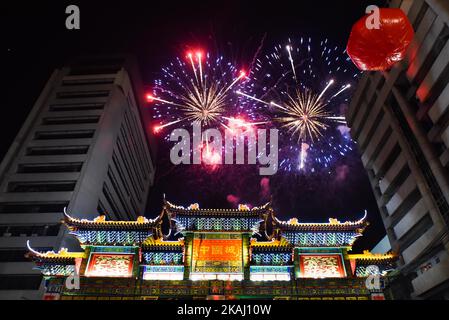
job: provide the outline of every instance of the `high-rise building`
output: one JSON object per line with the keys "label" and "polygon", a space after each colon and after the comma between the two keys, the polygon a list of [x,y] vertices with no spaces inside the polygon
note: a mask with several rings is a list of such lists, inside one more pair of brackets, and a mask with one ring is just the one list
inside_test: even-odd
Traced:
{"label": "high-rise building", "polygon": [[449,153],[449,2],[445,0],[390,0],[391,7],[400,7],[407,15],[415,31],[415,36],[405,60],[397,64],[390,71],[365,73],[359,83],[347,113],[347,121],[353,138],[357,141],[363,164],[367,170],[392,249],[399,254],[399,269],[405,285],[397,286],[403,289],[409,284],[409,292],[398,293],[400,297],[410,297],[415,299],[440,298],[449,299],[449,245],[448,241],[449,209],[449,181],[448,177]]}
{"label": "high-rise building", "polygon": [[32,299],[41,297],[42,288],[40,272],[33,270],[33,265],[25,257],[27,239],[35,247],[58,251],[61,245],[71,246],[70,237],[65,237],[67,228],[60,228],[64,207],[72,215],[79,218],[93,218],[102,213],[112,220],[134,220],[144,213],[148,195],[154,176],[154,158],[144,126],[142,107],[142,85],[133,59],[120,57],[78,58],[65,67],[54,71],[0,166],[0,298],[15,299]]}

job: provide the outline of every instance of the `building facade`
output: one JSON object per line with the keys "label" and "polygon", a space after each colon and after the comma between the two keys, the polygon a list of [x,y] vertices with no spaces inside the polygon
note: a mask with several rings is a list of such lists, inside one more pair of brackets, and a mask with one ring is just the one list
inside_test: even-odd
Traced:
{"label": "building facade", "polygon": [[141,100],[142,92],[140,80],[132,59],[119,57],[78,58],[67,66],[54,71],[0,166],[0,299],[32,299],[42,295],[41,275],[33,269],[33,265],[24,257],[26,240],[30,238],[36,247],[55,251],[62,245],[69,247],[78,246],[77,243],[64,243],[65,228],[60,228],[63,208],[82,214],[77,218],[92,218],[102,213],[112,220],[134,220],[144,212],[150,187],[153,183],[154,173],[153,158],[142,119],[141,108],[143,104]]}
{"label": "building facade", "polygon": [[[152,220],[140,216],[136,221],[108,221],[103,215],[94,220],[76,219],[67,214],[64,222],[71,234],[79,240],[84,251],[73,253],[63,250],[59,252],[41,252],[33,248],[33,243],[29,244],[30,256],[46,279],[46,292],[43,299],[85,300],[158,299],[245,299],[354,300],[384,299],[385,276],[392,268],[395,258],[394,254],[374,254],[367,251],[361,254],[349,254],[353,243],[361,236],[367,224],[366,215],[359,220],[342,222],[330,218],[328,223],[302,223],[295,219],[280,221],[269,204],[251,209],[245,205],[239,205],[238,209],[201,209],[197,203],[185,208],[165,201],[161,214]],[[163,235],[162,223],[170,223],[168,234]],[[367,277],[373,277],[373,286],[367,281]]]}
{"label": "building facade", "polygon": [[365,73],[360,80],[347,112],[347,120],[353,139],[357,141],[363,164],[367,171],[387,233],[393,251],[398,253],[398,267],[402,276],[401,297],[420,299],[449,299],[449,250],[448,237],[449,215],[449,181],[448,177],[449,151],[449,2],[445,0],[390,0],[391,7],[400,7],[407,15],[415,31],[415,36],[405,60],[398,63],[389,71]]}

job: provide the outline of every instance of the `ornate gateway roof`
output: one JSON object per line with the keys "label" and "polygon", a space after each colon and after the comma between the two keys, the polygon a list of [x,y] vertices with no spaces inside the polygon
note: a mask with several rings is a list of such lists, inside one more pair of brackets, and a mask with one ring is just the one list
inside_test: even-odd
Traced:
{"label": "ornate gateway roof", "polygon": [[219,231],[230,232],[235,232],[258,233],[260,225],[272,210],[269,202],[261,207],[250,208],[246,205],[240,203],[237,209],[201,209],[197,203],[191,205],[186,208],[182,206],[178,206],[171,203],[164,199],[164,205],[163,212],[165,212],[173,223],[171,228],[175,233],[198,232],[215,232]]}
{"label": "ornate gateway roof", "polygon": [[367,215],[365,211],[365,215],[360,219],[356,221],[351,221],[341,222],[334,218],[330,218],[328,223],[300,223],[297,218],[293,218],[287,221],[282,221],[280,220],[272,214],[272,223],[273,231],[272,238],[279,239],[283,237],[292,245],[304,247],[351,247],[358,237],[360,237],[368,224],[366,220]]}
{"label": "ornate gateway roof", "polygon": [[147,230],[152,230],[160,224],[162,219],[162,215],[160,215],[154,219],[149,219],[143,216],[139,216],[136,221],[115,221],[113,220],[107,221],[105,215],[101,215],[92,220],[72,218],[64,209],[64,222],[68,227],[71,231],[82,230],[138,230],[142,231]]}
{"label": "ornate gateway roof", "polygon": [[356,221],[351,221],[341,222],[334,218],[329,218],[329,223],[305,223],[299,222],[297,218],[293,218],[287,221],[280,221],[277,217],[273,216],[273,225],[283,231],[309,231],[318,232],[341,231],[354,231],[358,233],[363,233],[364,229],[368,226],[368,222],[366,220],[367,214],[366,210],[364,216],[360,219]]}
{"label": "ornate gateway roof", "polygon": [[141,216],[135,221],[107,221],[104,215],[98,217],[92,220],[73,218],[64,211],[64,219],[63,223],[68,227],[70,234],[75,236],[79,241],[81,245],[139,245],[151,236],[158,238],[162,236],[161,232],[162,214],[155,219],[151,220]]}
{"label": "ornate gateway roof", "polygon": [[262,206],[250,208],[248,205],[243,204],[239,204],[237,209],[210,209],[200,208],[199,204],[195,203],[190,205],[186,208],[182,206],[175,205],[164,199],[164,210],[170,215],[175,215],[179,216],[181,215],[194,216],[221,217],[236,216],[245,218],[255,216],[259,217],[263,214],[269,213],[272,210],[269,202]]}

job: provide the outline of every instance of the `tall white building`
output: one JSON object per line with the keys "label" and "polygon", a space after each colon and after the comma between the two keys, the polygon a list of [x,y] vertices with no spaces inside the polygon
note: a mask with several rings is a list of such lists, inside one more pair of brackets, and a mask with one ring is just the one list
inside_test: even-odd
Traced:
{"label": "tall white building", "polygon": [[392,249],[399,254],[399,269],[410,284],[410,297],[415,299],[440,298],[449,299],[449,181],[448,177],[449,155],[449,0],[395,0],[390,2],[391,7],[400,7],[407,15],[415,31],[415,37],[408,51],[407,58],[387,72],[366,73],[360,81],[347,113],[347,119],[353,138],[357,141],[364,165],[368,173]]}
{"label": "tall white building", "polygon": [[0,299],[39,299],[42,288],[41,278],[33,266],[24,256],[26,252],[26,240],[30,240],[33,247],[42,250],[58,250],[62,244],[70,246],[69,237],[65,238],[66,229],[60,226],[64,206],[75,217],[91,219],[104,213],[108,219],[133,220],[144,212],[148,195],[154,176],[154,159],[144,125],[142,109],[142,85],[133,59],[120,57],[96,57],[76,60],[67,66],[55,71],[51,76],[0,166]]}

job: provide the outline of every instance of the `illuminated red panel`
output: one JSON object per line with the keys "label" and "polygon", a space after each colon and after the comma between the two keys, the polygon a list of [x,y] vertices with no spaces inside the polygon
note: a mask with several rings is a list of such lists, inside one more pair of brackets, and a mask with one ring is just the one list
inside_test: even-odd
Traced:
{"label": "illuminated red panel", "polygon": [[193,258],[197,260],[206,261],[233,261],[242,259],[242,240],[214,240],[194,239],[193,248],[194,246],[194,251]]}
{"label": "illuminated red panel", "polygon": [[301,276],[299,277],[306,278],[340,278],[346,276],[342,263],[341,256],[339,255],[300,255],[300,264]]}
{"label": "illuminated red panel", "polygon": [[88,267],[85,274],[88,277],[132,277],[133,263],[134,256],[129,254],[92,254],[90,260]]}
{"label": "illuminated red panel", "polygon": [[205,272],[209,273],[213,272],[222,273],[229,273],[242,272],[242,239],[194,239],[193,244],[193,251],[192,260],[193,272]]}

